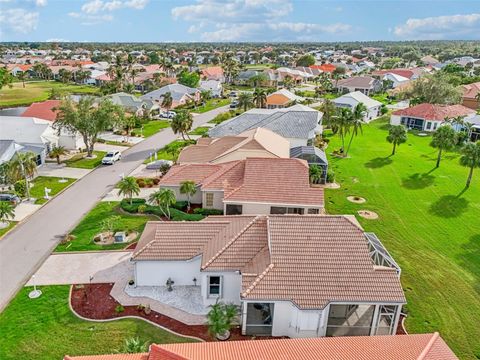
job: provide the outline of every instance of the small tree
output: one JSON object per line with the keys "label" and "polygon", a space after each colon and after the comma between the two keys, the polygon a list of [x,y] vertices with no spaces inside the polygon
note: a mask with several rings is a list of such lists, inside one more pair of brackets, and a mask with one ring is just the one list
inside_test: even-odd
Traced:
{"label": "small tree", "polygon": [[67,153],[66,149],[62,146],[54,146],[49,153],[49,157],[53,159],[56,159],[58,165],[59,164],[61,163],[60,158],[62,156],[66,154],[68,154]]}
{"label": "small tree", "polygon": [[187,208],[189,211],[191,205],[190,200],[191,198],[197,191],[196,185],[194,181],[187,180],[180,183],[180,193],[182,194],[186,194],[187,198],[188,207]]}
{"label": "small tree", "polygon": [[27,197],[30,198],[29,179],[33,177],[36,173],[37,169],[36,155],[30,151],[26,153],[17,153],[13,159],[9,161],[7,167],[8,177],[12,182],[16,182],[22,179],[25,179]]}
{"label": "small tree", "polygon": [[469,187],[473,176],[473,171],[475,167],[480,167],[480,142],[477,141],[476,143],[470,142],[465,145],[462,150],[462,155],[460,159],[460,163],[462,166],[469,167],[470,169],[466,184],[467,189]]}
{"label": "small tree", "polygon": [[233,304],[228,304],[222,303],[217,301],[216,303],[210,306],[210,310],[207,315],[207,320],[208,330],[211,335],[226,340],[230,334],[230,330],[238,316],[238,307]]}
{"label": "small tree", "polygon": [[162,107],[167,109],[168,110],[171,108],[173,100],[171,92],[166,92],[163,96],[161,105]]}
{"label": "small tree", "polygon": [[267,95],[264,89],[256,88],[255,89],[253,93],[253,99],[252,99],[255,104],[255,106],[258,108],[264,108],[267,100]]}
{"label": "small tree", "polygon": [[243,92],[239,94],[238,99],[238,105],[239,107],[243,107],[244,111],[246,111],[254,105],[253,99],[253,95],[251,93],[247,92]]}
{"label": "small tree", "polygon": [[124,343],[121,348],[117,350],[117,353],[125,353],[129,354],[144,353],[148,351],[148,343],[143,341],[141,341],[138,337],[136,338],[131,338],[125,339]]}
{"label": "small tree", "polygon": [[319,166],[315,164],[314,164],[309,167],[309,175],[310,183],[315,184],[319,184],[322,180],[323,173],[323,169]]}
{"label": "small tree", "polygon": [[437,169],[440,164],[441,159],[442,151],[447,151],[452,149],[455,147],[457,140],[457,135],[455,131],[451,126],[447,124],[439,127],[434,133],[432,139],[430,146],[438,149],[438,154],[436,164]]}
{"label": "small tree", "polygon": [[360,102],[360,103],[356,105],[352,114],[350,121],[350,126],[352,129],[352,131],[349,143],[345,155],[348,155],[352,142],[354,137],[358,135],[359,132],[363,134],[362,126],[364,119],[365,114],[368,110],[364,104]]}
{"label": "small tree", "polygon": [[5,223],[8,227],[9,222],[8,220],[14,218],[15,214],[14,206],[8,202],[2,201],[0,201],[0,223]]}
{"label": "small tree", "polygon": [[151,194],[149,198],[149,201],[156,204],[167,218],[170,219],[171,216],[170,211],[170,207],[176,203],[176,196],[173,190],[164,188]]}
{"label": "small tree", "polygon": [[130,205],[132,204],[132,199],[133,195],[138,195],[140,192],[140,188],[134,176],[127,176],[129,177],[125,177],[119,182],[118,187],[118,194],[120,195],[124,194],[123,195],[129,199]]}
{"label": "small tree", "polygon": [[407,133],[405,127],[402,125],[397,125],[395,126],[391,126],[389,130],[389,134],[386,138],[388,142],[393,144],[392,154],[390,155],[395,155],[396,147],[403,143],[407,142]]}

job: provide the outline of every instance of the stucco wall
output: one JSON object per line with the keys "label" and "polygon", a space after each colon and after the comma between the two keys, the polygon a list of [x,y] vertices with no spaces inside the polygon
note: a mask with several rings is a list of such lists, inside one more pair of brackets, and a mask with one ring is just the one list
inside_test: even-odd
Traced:
{"label": "stucco wall", "polygon": [[[179,186],[171,186],[161,185],[160,188],[162,188],[171,189],[175,194],[177,201],[187,201],[187,197],[185,194],[181,194],[179,190]],[[197,188],[197,192],[190,199],[191,203],[197,204],[201,204],[202,202],[202,193],[199,188],[198,186]]]}
{"label": "stucco wall", "polygon": [[[290,148],[301,146],[306,146],[308,141],[308,139],[290,138],[286,138],[290,143]],[[312,135],[312,139],[314,136],[315,135]]]}
{"label": "stucco wall", "polygon": [[275,301],[272,334],[274,336],[288,336],[293,338],[312,337],[317,337],[319,332],[319,326],[322,322],[322,318],[323,314],[322,310],[299,310],[293,303],[286,301]]}
{"label": "stucco wall", "polygon": [[[205,305],[209,305],[214,304],[217,300],[221,301],[225,303],[232,303],[240,305],[241,279],[241,274],[234,272],[202,272],[201,275],[202,297],[203,297]],[[219,298],[215,297],[208,297],[207,292],[207,278],[210,276],[222,276],[221,295]]]}
{"label": "stucco wall", "polygon": [[391,115],[390,122],[391,125],[400,125],[401,116],[397,115]]}
{"label": "stucco wall", "polygon": [[249,203],[235,202],[235,204],[239,204],[243,206],[242,214],[270,214],[271,206],[275,206],[282,207],[284,206],[292,208],[305,208],[304,213],[307,214],[309,208],[317,208],[321,210],[323,206],[319,203],[318,206],[309,206],[287,205],[277,204],[255,203]]}
{"label": "stucco wall", "polygon": [[[203,191],[202,194],[202,207],[205,208],[224,210],[223,200],[224,192],[222,191]],[[213,206],[207,206],[206,199],[206,194],[208,193],[213,193]]]}
{"label": "stucco wall", "polygon": [[141,261],[135,262],[135,283],[139,286],[165,286],[167,279],[170,278],[175,282],[175,285],[193,285],[193,278],[195,277],[199,282],[201,277],[200,268],[201,257],[197,257],[188,261]]}

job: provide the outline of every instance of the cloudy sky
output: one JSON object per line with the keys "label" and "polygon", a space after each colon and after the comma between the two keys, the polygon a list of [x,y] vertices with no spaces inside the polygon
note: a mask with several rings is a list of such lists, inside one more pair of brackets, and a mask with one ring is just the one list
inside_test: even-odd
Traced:
{"label": "cloudy sky", "polygon": [[321,0],[0,0],[0,41],[87,41],[110,42],[221,41],[329,41],[375,40],[448,39],[480,39],[480,1],[430,0],[325,1]]}

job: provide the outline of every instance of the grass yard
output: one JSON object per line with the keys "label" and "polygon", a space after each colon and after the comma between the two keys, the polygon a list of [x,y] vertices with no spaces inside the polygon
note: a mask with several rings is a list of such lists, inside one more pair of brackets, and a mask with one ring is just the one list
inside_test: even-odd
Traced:
{"label": "grass yard", "polygon": [[[439,168],[434,169],[437,151],[429,146],[430,138],[409,134],[407,143],[401,145],[394,156],[389,156],[393,147],[385,140],[388,126],[386,120],[380,120],[364,126],[363,135],[355,138],[348,159],[341,159],[330,156],[330,166],[336,172],[336,181],[342,185],[338,190],[326,189],[326,206],[329,214],[352,214],[361,209],[373,210],[379,214],[379,220],[367,220],[357,217],[366,230],[375,232],[402,268],[402,283],[408,300],[406,325],[408,332],[415,333],[438,331],[461,359],[480,359],[480,169],[475,170],[471,187],[465,191],[464,186],[469,170],[459,165],[459,155],[455,153],[446,153]],[[367,203],[359,205],[351,203],[345,198],[351,194],[367,198]],[[328,154],[340,147],[340,140],[336,136],[331,138]]]}
{"label": "grass yard", "polygon": [[99,89],[93,86],[69,84],[65,84],[54,81],[36,81],[34,82],[25,82],[25,89],[20,81],[13,84],[12,88],[5,87],[0,90],[0,108],[27,105],[29,105],[34,102],[39,102],[47,100],[50,96],[52,88],[71,94],[97,94]]}
{"label": "grass yard", "polygon": [[150,343],[163,343],[192,342],[192,339],[180,337],[141,320],[133,319],[127,319],[101,323],[85,321],[78,318],[72,313],[68,305],[69,286],[49,286],[41,288],[43,295],[37,299],[29,299],[28,294],[33,288],[23,288],[4,311],[0,315],[0,359],[5,360],[12,360],[21,359],[40,360],[63,359],[63,355],[85,355],[113,353],[122,346],[125,339],[135,337]]}
{"label": "grass yard", "polygon": [[337,98],[342,95],[335,93],[326,93],[321,96],[322,98],[332,100]]}
{"label": "grass yard", "polygon": [[9,220],[9,223],[7,227],[0,229],[0,240],[8,231],[14,227],[15,227],[18,222]]}
{"label": "grass yard", "polygon": [[380,102],[385,105],[395,104],[398,102],[394,100],[388,98],[388,94],[386,93],[380,93],[378,94],[373,95],[370,97]]}
{"label": "grass yard", "polygon": [[143,134],[144,137],[149,137],[157,133],[162,129],[170,127],[170,122],[166,120],[152,120],[147,123],[143,125],[143,130],[142,132],[141,128],[137,128],[133,129],[133,132],[137,135]]}
{"label": "grass yard", "polygon": [[33,187],[29,190],[32,197],[36,198],[35,204],[42,204],[48,201],[44,199],[45,193],[45,187],[51,189],[50,196],[52,197],[54,196],[66,187],[76,181],[75,179],[65,178],[66,182],[62,183],[58,182],[63,178],[55,177],[51,177],[39,176],[32,181]]}
{"label": "grass yard", "polygon": [[187,134],[192,135],[202,135],[200,136],[206,135],[211,128],[209,127],[198,127],[192,131]]}
{"label": "grass yard", "polygon": [[70,233],[76,238],[66,244],[60,244],[55,248],[55,252],[74,251],[103,250],[112,250],[125,248],[127,244],[98,245],[93,242],[94,236],[103,231],[102,226],[102,221],[113,216],[119,216],[119,220],[115,222],[115,230],[126,230],[137,231],[140,235],[147,221],[152,220],[157,220],[158,218],[152,216],[142,215],[129,215],[119,210],[119,202],[99,202],[82,220]]}
{"label": "grass yard", "polygon": [[206,101],[205,105],[192,109],[192,112],[197,113],[204,113],[223,106],[230,104],[230,99],[211,99],[207,101]]}
{"label": "grass yard", "polygon": [[102,160],[106,153],[102,151],[94,151],[95,158],[86,158],[86,153],[82,153],[75,155],[70,159],[65,161],[66,165],[69,167],[88,169],[93,169],[100,165]]}

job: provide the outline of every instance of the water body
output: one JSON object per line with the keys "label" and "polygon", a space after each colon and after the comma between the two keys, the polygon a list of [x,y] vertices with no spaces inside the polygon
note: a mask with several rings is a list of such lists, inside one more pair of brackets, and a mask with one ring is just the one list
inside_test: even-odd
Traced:
{"label": "water body", "polygon": [[0,109],[0,116],[19,116],[28,108],[26,107],[16,107],[14,108],[10,108]]}

